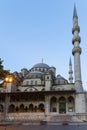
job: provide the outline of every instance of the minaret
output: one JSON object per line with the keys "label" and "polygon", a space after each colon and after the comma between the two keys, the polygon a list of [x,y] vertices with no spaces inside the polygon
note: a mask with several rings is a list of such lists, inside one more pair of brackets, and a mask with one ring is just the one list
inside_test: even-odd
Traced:
{"label": "minaret", "polygon": [[69,67],[69,79],[70,83],[73,83],[73,76],[72,73],[73,75],[72,66],[71,58],[70,56]]}
{"label": "minaret", "polygon": [[73,18],[73,22],[72,35],[73,33],[72,43],[74,46],[73,50],[72,48],[72,53],[74,57],[74,68],[75,82],[75,87],[77,92],[82,92],[83,90],[81,76],[81,72],[80,59],[81,49],[79,45],[81,41],[81,39],[79,35],[80,29],[80,27],[78,25],[78,18],[75,4],[74,7]]}

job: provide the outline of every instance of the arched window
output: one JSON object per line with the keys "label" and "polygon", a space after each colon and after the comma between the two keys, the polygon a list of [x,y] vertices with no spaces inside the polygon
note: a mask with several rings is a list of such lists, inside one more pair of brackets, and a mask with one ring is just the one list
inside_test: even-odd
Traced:
{"label": "arched window", "polygon": [[31,79],[31,85],[33,85],[33,81]]}
{"label": "arched window", "polygon": [[37,68],[35,68],[35,71],[37,71]]}
{"label": "arched window", "polygon": [[33,111],[33,107],[34,109],[33,104],[30,104],[29,106],[29,110],[32,111]]}
{"label": "arched window", "polygon": [[37,112],[38,109],[36,105],[33,109],[35,113],[36,112]]}
{"label": "arched window", "polygon": [[37,85],[37,81],[35,81],[35,85]]}
{"label": "arched window", "polygon": [[38,107],[40,111],[44,112],[44,104],[42,103],[41,104],[40,103]]}
{"label": "arched window", "polygon": [[15,112],[15,106],[12,104],[10,105],[8,110],[10,111],[8,112]]}
{"label": "arched window", "polygon": [[66,99],[64,97],[60,97],[59,100],[59,113],[66,113]]}
{"label": "arched window", "polygon": [[51,100],[52,103],[56,103],[57,99],[56,97],[52,97]]}
{"label": "arched window", "polygon": [[29,85],[29,81],[26,81],[26,85]]}
{"label": "arched window", "polygon": [[57,98],[56,97],[52,97],[50,100],[50,111],[53,112],[57,112]]}
{"label": "arched window", "polygon": [[16,101],[16,99],[15,95],[12,95],[10,101],[12,102]]}
{"label": "arched window", "polygon": [[17,113],[19,110],[18,105],[15,109]]}
{"label": "arched window", "polygon": [[3,106],[4,105],[0,104],[0,112],[3,112]]}
{"label": "arched window", "polygon": [[28,108],[26,105],[25,110],[27,113]]}
{"label": "arched window", "polygon": [[24,104],[21,104],[20,107],[20,111],[24,111]]}
{"label": "arched window", "polygon": [[68,102],[70,103],[74,102],[74,98],[71,96],[69,97],[68,98]]}
{"label": "arched window", "polygon": [[0,102],[4,102],[5,100],[5,96],[0,96]]}
{"label": "arched window", "polygon": [[75,108],[74,98],[71,96],[69,97],[68,98],[68,110],[69,112],[73,112]]}

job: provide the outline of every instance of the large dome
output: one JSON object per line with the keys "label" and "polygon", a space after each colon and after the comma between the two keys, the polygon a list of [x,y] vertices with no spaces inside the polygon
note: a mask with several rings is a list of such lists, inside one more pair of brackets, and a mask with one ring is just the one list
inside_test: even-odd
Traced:
{"label": "large dome", "polygon": [[49,66],[47,64],[43,63],[39,63],[35,65],[34,64],[33,68],[49,68]]}

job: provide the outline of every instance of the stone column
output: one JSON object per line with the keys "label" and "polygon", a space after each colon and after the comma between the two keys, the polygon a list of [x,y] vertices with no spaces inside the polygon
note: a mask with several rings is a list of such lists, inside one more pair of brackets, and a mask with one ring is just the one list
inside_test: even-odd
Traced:
{"label": "stone column", "polygon": [[68,102],[66,100],[66,115],[68,112]]}
{"label": "stone column", "polygon": [[77,93],[75,99],[75,113],[86,113],[86,101],[85,94],[83,93]]}
{"label": "stone column", "polygon": [[59,102],[57,102],[57,113],[59,113]]}
{"label": "stone column", "polygon": [[8,110],[10,99],[10,98],[7,92],[6,92],[4,105],[4,113],[2,114],[4,114],[3,118],[4,116],[4,121],[8,120],[7,119]]}
{"label": "stone column", "polygon": [[49,96],[46,95],[45,98],[45,114],[48,115],[50,111],[50,103]]}

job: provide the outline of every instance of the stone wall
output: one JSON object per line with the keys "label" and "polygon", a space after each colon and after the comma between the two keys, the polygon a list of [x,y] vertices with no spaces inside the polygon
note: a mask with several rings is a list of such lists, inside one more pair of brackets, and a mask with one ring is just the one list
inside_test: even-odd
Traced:
{"label": "stone wall", "polygon": [[[45,121],[50,122],[87,122],[87,114],[76,114],[74,115],[75,114],[71,115],[66,114],[68,115],[64,114],[56,114],[52,113],[48,115],[45,115],[45,113],[32,113],[34,114],[30,113],[11,113],[6,116],[6,121],[21,122],[32,122],[30,123],[35,122]],[[3,115],[4,114],[0,113],[0,121],[3,121]]]}
{"label": "stone wall", "polygon": [[83,93],[77,93],[75,99],[75,113],[80,113],[78,114],[82,113],[86,113],[86,103],[85,94]]}

